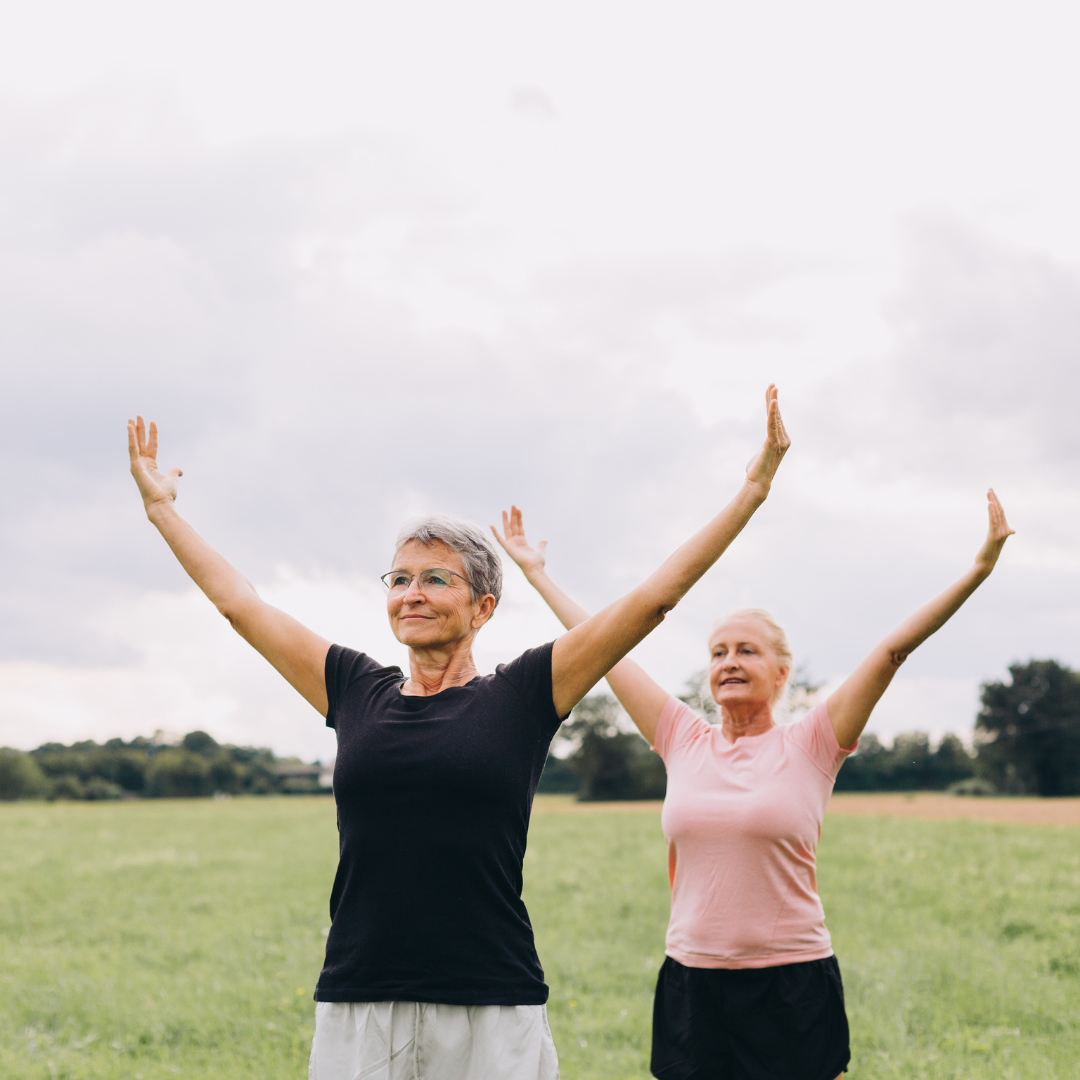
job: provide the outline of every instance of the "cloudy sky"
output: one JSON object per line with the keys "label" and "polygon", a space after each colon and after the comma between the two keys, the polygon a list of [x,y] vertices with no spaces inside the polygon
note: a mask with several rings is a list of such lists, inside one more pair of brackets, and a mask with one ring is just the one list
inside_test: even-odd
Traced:
{"label": "cloudy sky", "polygon": [[[238,639],[187,581],[144,516],[126,465],[124,420],[138,411],[161,424],[163,465],[182,465],[181,511],[272,599],[326,635],[396,663],[379,584],[399,521],[416,511],[449,510],[488,524],[514,500],[533,536],[550,540],[550,571],[587,605],[600,606],[636,582],[730,497],[762,432],[762,391],[776,381],[794,444],[769,501],[733,549],[640,650],[640,660],[674,691],[701,665],[711,619],[736,604],[766,605],[787,625],[797,657],[820,682],[842,677],[885,631],[965,569],[985,532],[984,489],[994,484],[1017,531],[993,579],[910,663],[871,721],[871,731],[971,731],[979,683],[1034,655],[1080,665],[1080,427],[1080,250],[1077,15],[1059,3],[561,3],[186,2],[43,2],[7,7],[0,45],[0,485],[0,745],[193,729],[314,759],[334,752],[321,720]],[[483,669],[556,634],[558,628],[511,566],[505,603],[479,641]]]}

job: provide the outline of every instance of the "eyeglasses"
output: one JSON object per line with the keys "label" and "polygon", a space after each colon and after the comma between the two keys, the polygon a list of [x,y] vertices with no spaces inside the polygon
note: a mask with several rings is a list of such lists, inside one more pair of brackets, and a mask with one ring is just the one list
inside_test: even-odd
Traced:
{"label": "eyeglasses", "polygon": [[388,591],[389,595],[400,595],[406,593],[415,577],[418,581],[419,587],[424,592],[439,593],[451,586],[453,577],[458,577],[471,587],[471,583],[462,575],[450,570],[439,568],[423,570],[419,575],[413,575],[403,571],[395,570],[381,576],[381,580]]}

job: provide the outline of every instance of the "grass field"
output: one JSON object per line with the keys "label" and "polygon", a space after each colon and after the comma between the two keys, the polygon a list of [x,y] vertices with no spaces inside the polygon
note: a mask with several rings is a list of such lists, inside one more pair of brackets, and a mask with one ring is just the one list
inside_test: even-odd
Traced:
{"label": "grass field", "polygon": [[[0,806],[0,1075],[6,1080],[170,1080],[175,1077],[304,1078],[314,1016],[311,993],[320,964],[336,848],[332,802],[317,798]],[[1075,1078],[1080,1076],[1080,828],[872,817],[828,817],[821,846],[819,880],[846,983],[853,1034],[853,1078]],[[662,955],[667,903],[664,849],[656,812],[544,813],[542,804],[533,824],[526,872],[528,901],[552,991],[550,1017],[566,1079],[646,1077],[652,987]]]}

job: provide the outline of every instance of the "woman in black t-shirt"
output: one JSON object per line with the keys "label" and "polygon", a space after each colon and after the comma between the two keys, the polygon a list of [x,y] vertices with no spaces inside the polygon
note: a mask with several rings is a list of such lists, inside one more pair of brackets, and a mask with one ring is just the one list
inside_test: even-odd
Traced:
{"label": "woman in black t-shirt", "polygon": [[249,582],[193,530],[174,510],[180,469],[164,473],[157,467],[157,426],[128,421],[131,468],[149,517],[193,580],[231,623],[335,728],[339,744],[334,779],[340,838],[340,861],[331,896],[332,923],[324,966],[316,991],[316,1031],[310,1066],[312,1080],[352,1080],[356,1075],[433,1080],[549,1080],[557,1075],[557,1062],[546,1020],[547,991],[521,894],[523,861],[532,800],[551,740],[563,719],[606,672],[649,633],[730,544],[766,497],[775,472],[789,445],[773,386],[767,391],[767,438],[735,499],[640,586],[557,639],[481,677],[472,659],[472,642],[499,602],[502,578],[500,557],[487,534],[476,526],[443,515],[414,521],[401,530],[385,585],[391,630],[409,650],[408,674],[320,637],[259,597]]}

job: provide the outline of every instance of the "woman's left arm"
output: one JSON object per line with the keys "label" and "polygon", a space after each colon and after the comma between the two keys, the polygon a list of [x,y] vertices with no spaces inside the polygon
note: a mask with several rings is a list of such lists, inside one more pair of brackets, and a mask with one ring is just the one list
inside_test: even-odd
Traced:
{"label": "woman's left arm", "polygon": [[567,632],[555,641],[552,656],[552,699],[559,716],[565,716],[604,675],[655,628],[701,576],[716,562],[767,496],[777,468],[790,445],[779,410],[775,385],[766,390],[767,416],[767,438],[759,454],[748,464],[746,480],[739,492],[723,511],[676,551],[643,584]]}
{"label": "woman's left arm", "polygon": [[989,527],[988,536],[973,565],[958,581],[916,612],[886,637],[860,664],[853,673],[827,701],[827,707],[839,745],[843,748],[853,747],[867,723],[872,711],[901,665],[914,649],[944,625],[990,574],[996,563],[1006,540],[1015,531],[1009,527],[999,500],[991,488],[988,492]]}

